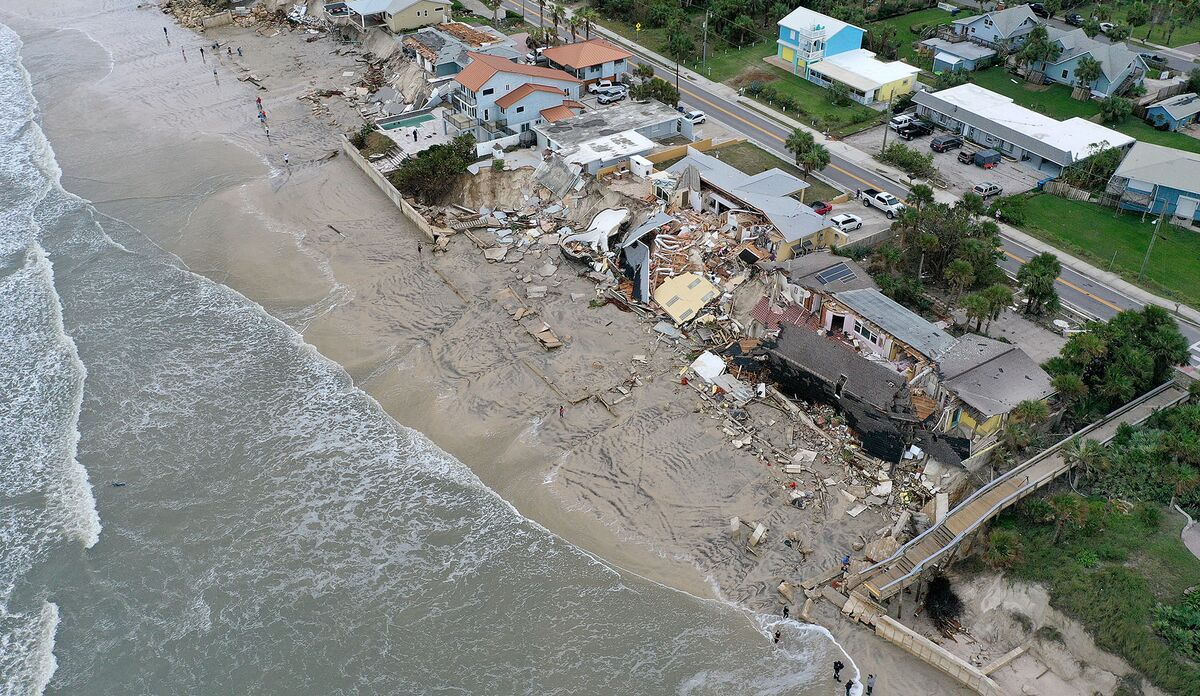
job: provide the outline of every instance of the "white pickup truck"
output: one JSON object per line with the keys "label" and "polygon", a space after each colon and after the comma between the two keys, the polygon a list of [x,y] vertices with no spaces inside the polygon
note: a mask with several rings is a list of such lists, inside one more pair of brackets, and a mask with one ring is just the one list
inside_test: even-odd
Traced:
{"label": "white pickup truck", "polygon": [[864,189],[859,192],[859,198],[862,202],[864,207],[876,207],[885,213],[888,218],[893,219],[905,209],[905,205],[898,199],[889,193],[880,191],[872,188]]}

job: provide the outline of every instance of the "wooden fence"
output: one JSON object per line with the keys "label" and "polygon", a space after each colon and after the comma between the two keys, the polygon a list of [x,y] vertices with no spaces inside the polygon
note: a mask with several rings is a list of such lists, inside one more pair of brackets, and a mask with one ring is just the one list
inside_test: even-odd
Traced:
{"label": "wooden fence", "polygon": [[1057,181],[1051,181],[1044,184],[1043,188],[1047,193],[1072,200],[1087,201],[1091,200],[1092,196],[1091,192],[1076,188],[1065,183]]}

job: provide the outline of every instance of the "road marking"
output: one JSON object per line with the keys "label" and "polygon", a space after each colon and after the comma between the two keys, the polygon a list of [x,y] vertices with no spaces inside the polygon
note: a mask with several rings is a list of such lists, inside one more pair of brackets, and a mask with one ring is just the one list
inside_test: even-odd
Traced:
{"label": "road marking", "polygon": [[[1126,309],[1100,297],[1061,277],[1055,279],[1063,285],[1076,291],[1118,312],[1123,311]],[[1002,253],[1024,266],[1028,262],[1006,250],[1001,249]]]}

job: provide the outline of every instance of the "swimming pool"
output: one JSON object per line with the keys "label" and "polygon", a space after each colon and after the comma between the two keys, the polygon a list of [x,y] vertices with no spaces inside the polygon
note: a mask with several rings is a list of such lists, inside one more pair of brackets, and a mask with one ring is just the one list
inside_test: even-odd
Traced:
{"label": "swimming pool", "polygon": [[386,130],[390,130],[403,127],[414,127],[435,118],[432,114],[424,114],[417,116],[404,118],[394,121],[379,122],[379,128]]}

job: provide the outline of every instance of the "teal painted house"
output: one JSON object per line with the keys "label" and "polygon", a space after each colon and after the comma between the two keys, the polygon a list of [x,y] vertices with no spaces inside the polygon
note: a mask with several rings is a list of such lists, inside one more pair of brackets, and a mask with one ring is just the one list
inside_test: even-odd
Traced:
{"label": "teal painted house", "polygon": [[1047,29],[1050,40],[1060,48],[1061,52],[1058,58],[1052,62],[1039,61],[1030,68],[1043,73],[1047,81],[1073,87],[1077,86],[1075,70],[1083,56],[1090,56],[1100,64],[1102,72],[1099,78],[1088,85],[1093,96],[1100,98],[1122,94],[1133,85],[1142,83],[1146,70],[1144,59],[1124,43],[1104,43],[1088,37],[1082,29],[1064,31],[1052,27]]}
{"label": "teal painted house", "polygon": [[1188,152],[1144,142],[1137,142],[1126,156],[1109,181],[1106,192],[1119,197],[1118,204],[1122,209],[1157,214],[1164,212],[1175,220],[1191,221],[1200,219],[1200,154]]}

